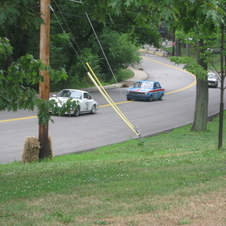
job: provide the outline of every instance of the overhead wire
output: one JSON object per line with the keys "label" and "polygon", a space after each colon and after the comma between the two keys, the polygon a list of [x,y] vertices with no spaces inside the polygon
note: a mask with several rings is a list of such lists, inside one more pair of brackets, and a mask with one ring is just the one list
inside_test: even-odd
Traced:
{"label": "overhead wire", "polygon": [[87,19],[89,22],[93,32],[95,36],[100,48],[102,52],[102,54],[103,54],[108,66],[115,81],[116,83],[117,81],[117,80],[112,70],[111,65],[110,65],[105,53],[103,49],[99,39],[94,28],[88,15],[86,11],[85,14],[87,18]]}
{"label": "overhead wire", "polygon": [[[123,24],[116,23],[110,22],[105,22],[105,24],[117,26],[130,28],[134,29],[149,30],[155,31],[159,31],[159,29],[155,28],[157,29],[145,28],[146,27],[131,26]],[[59,13],[71,16],[71,17],[75,17],[86,20],[87,18],[84,16],[75,15],[70,13],[58,11],[54,11],[57,13]],[[93,20],[91,21],[95,21],[97,20]]]}
{"label": "overhead wire", "polygon": [[[118,83],[116,76],[114,74],[110,64],[108,60],[104,50],[98,37],[95,30],[89,17],[86,11],[85,14],[89,22],[95,36],[101,50],[107,63],[113,77],[116,83]],[[126,123],[128,123],[128,126],[131,127],[135,128],[131,123],[116,105],[113,100],[110,97],[106,91],[104,91],[105,95],[109,96],[108,97],[110,102],[113,103],[114,108],[116,106],[116,109],[119,111]],[[90,66],[87,63],[87,65],[91,72],[94,76],[95,77],[95,75],[93,71],[92,71]],[[123,95],[121,90],[119,89],[122,99],[126,100],[125,99]],[[139,132],[138,133],[138,129],[134,130],[136,131],[135,133],[139,134],[138,136],[140,136]],[[95,78],[97,82],[99,83],[98,79],[96,78]],[[105,89],[102,87],[101,85],[102,89]]]}

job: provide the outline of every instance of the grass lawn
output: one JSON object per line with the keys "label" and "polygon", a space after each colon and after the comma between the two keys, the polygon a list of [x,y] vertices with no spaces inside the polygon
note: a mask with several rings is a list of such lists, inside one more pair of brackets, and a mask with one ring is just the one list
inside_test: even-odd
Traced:
{"label": "grass lawn", "polygon": [[[96,149],[95,151],[78,154],[73,154],[55,157],[51,160],[24,164],[17,162],[0,165],[0,176],[1,180],[0,191],[0,218],[1,226],[50,226],[65,225],[88,226],[104,225],[117,226],[173,226],[178,225],[209,226],[226,226],[226,153],[225,148],[217,151],[218,133],[218,117],[208,124],[208,130],[204,132],[190,132],[190,126],[185,126],[169,132],[147,138],[143,138]],[[226,131],[224,126],[224,142],[226,138]]]}
{"label": "grass lawn", "polygon": [[[118,72],[119,73],[114,75],[115,77],[115,78],[111,80],[111,81],[107,83],[107,82],[100,81],[102,86],[110,85],[119,82],[124,81],[128,79],[133,77],[134,76],[134,72],[129,69],[122,69]],[[85,79],[84,81],[80,81],[80,83],[76,82],[78,81],[72,82],[69,83],[71,84],[67,84],[67,88],[74,89],[81,89],[89,87],[91,87],[95,86],[92,82],[91,80],[87,80]],[[60,88],[57,86],[53,84],[51,84],[51,92],[58,92]]]}
{"label": "grass lawn", "polygon": [[115,78],[112,78],[111,82],[107,83],[100,83],[104,86],[109,85],[123,81],[127,81],[125,80],[132,78],[134,76],[134,72],[129,69],[122,69],[118,72],[119,73],[115,75]]}

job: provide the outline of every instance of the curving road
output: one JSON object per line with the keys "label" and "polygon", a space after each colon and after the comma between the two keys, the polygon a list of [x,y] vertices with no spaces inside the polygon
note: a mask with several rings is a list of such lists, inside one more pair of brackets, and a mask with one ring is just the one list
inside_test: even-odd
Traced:
{"label": "curving road", "polygon": [[[118,105],[121,110],[137,128],[142,137],[148,136],[193,122],[193,118],[195,101],[195,80],[194,76],[182,70],[182,66],[176,66],[166,58],[150,55],[144,55],[142,63],[139,67],[142,67],[147,74],[149,80],[158,80],[166,90],[166,94],[162,101],[145,102],[143,101],[135,101],[127,102],[125,96],[126,88],[117,88],[108,90],[109,94]],[[131,131],[127,126],[109,105],[99,92],[92,92],[92,96],[99,103],[100,107],[96,115],[82,115],[78,117],[71,117],[65,116],[61,117],[53,116],[54,123],[49,123],[49,133],[52,138],[53,149],[55,155],[60,155],[70,153],[75,153],[93,149],[99,147],[137,138],[136,134]],[[0,111],[0,124],[1,128],[0,133],[1,140],[0,153],[0,163],[6,163],[21,160],[23,147],[26,137],[31,136],[38,136],[38,121],[36,116],[36,112],[22,111],[15,112]],[[209,115],[219,112],[220,89],[209,89]]]}

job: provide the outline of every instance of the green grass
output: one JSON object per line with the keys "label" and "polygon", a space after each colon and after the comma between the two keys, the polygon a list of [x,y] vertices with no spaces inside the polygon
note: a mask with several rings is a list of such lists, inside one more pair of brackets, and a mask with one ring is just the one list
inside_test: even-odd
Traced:
{"label": "green grass", "polygon": [[[128,69],[121,69],[118,73],[114,75],[116,77],[109,82],[106,82],[100,81],[103,86],[105,86],[113,84],[119,82],[124,81],[128,79],[133,77],[134,76],[134,72]],[[70,84],[65,85],[67,86],[67,88],[75,89],[73,88],[79,89],[88,88],[86,87],[91,87],[96,86],[91,82],[93,81],[85,79],[82,81],[81,79],[78,83],[77,79],[76,81],[71,81]],[[51,92],[57,92],[63,88],[61,86],[61,88],[57,85],[51,84]]]}
{"label": "green grass", "polygon": [[132,71],[128,69],[124,69],[120,70],[120,71],[117,76],[119,79],[120,77],[120,81],[117,82],[124,81],[133,77],[134,75],[133,71]]}
{"label": "green grass", "polygon": [[102,83],[103,86],[109,85],[119,82],[124,81],[133,77],[134,76],[134,72],[128,69],[121,69],[117,74],[116,73],[114,78],[112,78],[111,82],[107,83]]}
{"label": "green grass", "polygon": [[[0,191],[0,220],[2,226],[37,225],[77,225],[81,226],[96,225],[145,225],[207,225],[218,218],[218,225],[225,225],[225,219],[226,154],[225,149],[217,150],[218,118],[208,123],[208,131],[195,133],[189,131],[190,126],[185,126],[169,132],[147,138],[142,138],[96,149],[95,151],[54,157],[53,160],[24,164],[17,162],[0,165],[0,176],[1,180]],[[221,208],[219,205],[221,196],[223,200]],[[210,214],[215,211],[220,214]],[[211,199],[211,206],[207,203]]]}

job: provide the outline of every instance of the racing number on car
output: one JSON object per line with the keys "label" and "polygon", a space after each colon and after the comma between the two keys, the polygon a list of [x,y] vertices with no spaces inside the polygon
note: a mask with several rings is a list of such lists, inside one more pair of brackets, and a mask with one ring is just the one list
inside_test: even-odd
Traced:
{"label": "racing number on car", "polygon": [[90,110],[89,109],[89,102],[88,101],[85,103],[86,107],[86,111]]}

